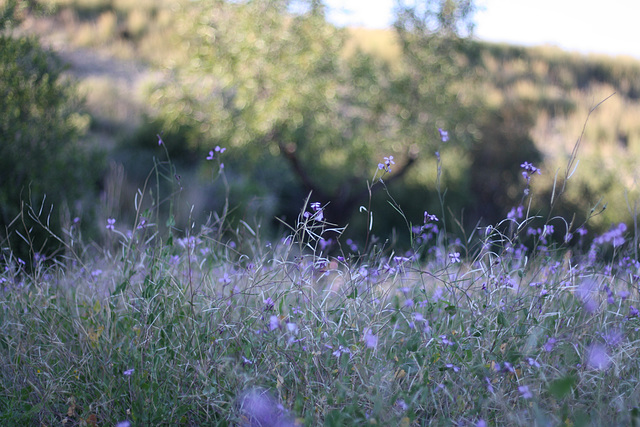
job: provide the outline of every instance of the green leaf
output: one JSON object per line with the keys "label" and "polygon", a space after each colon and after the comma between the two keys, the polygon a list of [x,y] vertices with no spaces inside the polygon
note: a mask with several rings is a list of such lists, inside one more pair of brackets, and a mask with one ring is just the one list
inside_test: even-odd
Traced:
{"label": "green leaf", "polygon": [[497,318],[497,323],[499,326],[506,327],[508,324],[506,319],[503,313],[501,312],[499,312]]}
{"label": "green leaf", "polygon": [[112,296],[114,296],[122,292],[126,289],[128,285],[128,281],[126,280],[125,280],[118,285],[117,285],[113,293],[112,292]]}
{"label": "green leaf", "polygon": [[556,399],[561,399],[572,391],[573,387],[577,381],[576,377],[572,375],[569,375],[562,378],[554,380],[550,384],[548,389],[549,393],[553,395]]}

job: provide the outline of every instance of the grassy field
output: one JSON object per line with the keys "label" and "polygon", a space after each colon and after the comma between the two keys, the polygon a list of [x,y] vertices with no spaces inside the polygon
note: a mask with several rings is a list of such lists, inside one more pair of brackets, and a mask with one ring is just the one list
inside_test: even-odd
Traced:
{"label": "grassy field", "polygon": [[[341,425],[571,426],[636,425],[640,422],[640,314],[638,229],[619,221],[637,214],[636,154],[640,151],[640,126],[637,121],[640,65],[624,58],[587,58],[547,48],[530,49],[478,44],[485,72],[493,78],[478,89],[489,107],[522,103],[536,113],[531,133],[547,164],[522,163],[518,203],[504,220],[464,237],[464,226],[451,222],[442,184],[442,170],[457,159],[434,156],[432,174],[440,201],[439,210],[409,217],[386,187],[389,212],[370,212],[369,205],[360,207],[358,220],[370,227],[356,242],[345,237],[346,224],[329,224],[324,217],[325,208],[309,195],[294,225],[282,225],[278,236],[258,213],[230,221],[231,162],[224,168],[225,155],[243,156],[217,147],[201,158],[227,202],[205,222],[189,220],[187,228],[177,229],[175,211],[195,213],[201,208],[185,201],[190,186],[184,174],[182,182],[161,138],[144,152],[155,166],[140,189],[122,191],[113,182],[125,181],[124,167],[114,162],[105,186],[105,206],[130,198],[121,208],[106,209],[96,226],[103,233],[94,241],[82,236],[81,218],[70,218],[62,234],[49,236],[63,247],[55,256],[43,256],[32,243],[30,258],[19,259],[7,241],[0,241],[0,425],[131,426],[180,425],[300,426]],[[69,62],[92,115],[91,128],[111,146],[139,126],[148,110],[145,87],[164,78],[161,70],[184,59],[172,43],[171,1],[50,0],[53,16],[27,18],[19,31],[39,35]],[[609,209],[593,203],[586,223],[577,223],[551,209],[543,215],[530,207],[563,199],[585,201],[585,188],[595,195],[608,194]],[[350,30],[345,56],[361,48],[391,63],[399,48],[383,31]],[[406,226],[390,235],[372,235],[372,225],[392,212]],[[372,165],[367,186],[385,186],[392,159],[384,158]],[[33,205],[22,212],[48,231],[48,213]],[[399,240],[411,242],[409,249],[395,245]],[[19,236],[30,243],[30,229]],[[592,108],[615,91],[617,95]]]}
{"label": "grassy field", "polygon": [[[265,240],[258,225],[242,223],[232,230],[225,221],[224,211],[182,233],[168,230],[157,215],[158,200],[143,212],[144,191],[137,194],[135,220],[131,225],[110,217],[103,226],[107,243],[103,248],[85,244],[72,225],[61,238],[67,252],[53,260],[34,253],[33,266],[3,250],[0,301],[0,424],[5,425],[243,425],[260,426],[327,425],[630,425],[640,418],[638,343],[640,336],[637,247],[633,231],[620,224],[589,243],[582,240],[584,228],[557,218],[545,221],[527,210],[531,181],[537,180],[537,167],[523,163],[523,204],[496,226],[479,229],[466,242],[452,238],[436,212],[405,219],[414,244],[411,251],[397,254],[385,236],[363,236],[364,247],[340,238],[342,229],[323,221],[323,207],[309,199],[295,226],[278,239]],[[224,180],[223,150],[211,151],[213,175]],[[567,245],[550,244],[547,240],[554,228],[566,230]],[[381,186],[389,164],[380,163],[371,182]]]}

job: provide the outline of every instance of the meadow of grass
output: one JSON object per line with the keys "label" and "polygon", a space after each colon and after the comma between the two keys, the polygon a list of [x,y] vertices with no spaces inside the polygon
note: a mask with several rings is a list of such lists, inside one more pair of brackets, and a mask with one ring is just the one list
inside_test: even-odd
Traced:
{"label": "meadow of grass", "polygon": [[[404,218],[413,246],[402,251],[382,236],[362,236],[360,243],[340,238],[344,228],[325,222],[322,206],[310,196],[296,223],[278,238],[264,237],[259,224],[226,222],[227,206],[205,224],[174,230],[170,218],[161,218],[157,192],[139,190],[133,224],[109,217],[102,226],[106,239],[101,245],[84,243],[73,220],[60,239],[65,252],[46,258],[33,247],[33,260],[20,260],[3,244],[0,278],[0,425],[235,425],[258,426],[329,425],[630,425],[640,418],[638,344],[640,336],[637,241],[623,223],[590,241],[583,237],[588,224],[577,225],[560,218],[540,218],[528,209],[539,170],[529,163],[523,163],[522,201],[501,223],[475,230],[467,239],[456,238],[438,214],[425,212],[421,218]],[[208,154],[215,179],[225,180],[224,149],[216,148]],[[394,162],[389,157],[379,164],[370,185],[382,185]],[[157,163],[151,177],[175,180],[170,163]],[[48,225],[41,212],[33,209],[25,213]],[[375,221],[375,215],[362,206],[360,213]],[[564,238],[554,242],[550,236],[560,233]]]}

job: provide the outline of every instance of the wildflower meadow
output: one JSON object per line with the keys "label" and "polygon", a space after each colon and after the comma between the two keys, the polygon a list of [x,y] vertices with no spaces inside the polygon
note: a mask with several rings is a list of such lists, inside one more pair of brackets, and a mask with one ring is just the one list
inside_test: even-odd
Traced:
{"label": "wildflower meadow", "polygon": [[529,48],[481,42],[473,38],[474,0],[397,1],[393,30],[342,29],[328,21],[323,0],[190,1],[186,0],[0,0],[0,426],[130,427],[145,426],[629,426],[640,425],[640,283],[637,159],[640,154],[640,64],[633,60],[578,56],[548,48]]}
{"label": "wildflower meadow", "polygon": [[[346,224],[330,224],[311,193],[295,224],[275,238],[263,235],[260,224],[227,221],[228,206],[204,222],[179,231],[159,213],[164,200],[143,189],[136,194],[134,223],[108,218],[102,226],[106,244],[99,246],[83,240],[73,221],[58,239],[64,251],[47,258],[32,248],[32,260],[22,260],[3,247],[0,277],[0,424],[85,426],[202,425],[276,426],[411,425],[635,425],[640,417],[638,344],[640,324],[639,274],[637,230],[618,223],[605,233],[587,240],[588,222],[579,225],[561,217],[541,216],[531,209],[531,182],[547,172],[526,161],[522,166],[522,200],[500,223],[478,227],[464,237],[445,221],[446,197],[442,194],[442,212],[426,212],[419,218],[407,218],[389,193],[389,203],[404,220],[411,247],[400,249],[382,235],[343,240]],[[207,156],[214,180],[226,181],[224,164],[225,148],[214,147]],[[374,166],[368,187],[383,186],[395,163],[390,155]],[[178,183],[169,159],[157,162],[152,176]],[[25,213],[47,230],[46,215],[31,206]],[[569,160],[563,183],[569,183],[577,162],[575,156]],[[359,211],[372,224],[377,216],[363,205]],[[448,132],[439,128],[442,145],[448,142]],[[558,185],[553,197],[562,197],[564,185]]]}

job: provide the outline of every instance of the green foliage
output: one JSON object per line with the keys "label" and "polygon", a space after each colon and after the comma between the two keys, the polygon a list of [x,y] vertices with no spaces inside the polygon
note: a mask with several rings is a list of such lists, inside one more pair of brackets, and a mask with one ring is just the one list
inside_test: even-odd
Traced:
{"label": "green foliage", "polygon": [[[0,36],[0,134],[2,139],[0,147],[0,230],[12,229],[19,225],[23,235],[30,233],[33,222],[27,217],[23,203],[34,206],[36,212],[41,205],[43,215],[48,216],[50,206],[57,206],[56,213],[47,220],[54,232],[60,230],[59,216],[63,206],[74,216],[90,212],[90,207],[78,204],[92,192],[101,166],[98,158],[90,153],[87,146],[79,138],[88,126],[89,118],[81,113],[81,106],[72,86],[61,77],[62,68],[55,56],[43,50],[33,38],[14,38],[4,34]],[[45,233],[33,229],[33,249],[43,250]],[[27,244],[12,238],[16,252],[25,257]],[[25,219],[15,222],[22,211],[25,215]]]}
{"label": "green foliage", "polygon": [[[637,97],[640,72],[637,61],[621,58],[586,57],[549,48],[526,48],[475,42],[465,37],[472,32],[475,2],[443,0],[398,3],[395,28],[387,31],[339,30],[326,23],[321,2],[291,1],[142,2],[94,0],[57,0],[58,7],[74,10],[70,32],[119,55],[135,55],[168,72],[150,92],[151,117],[139,133],[138,141],[151,149],[155,135],[164,129],[169,151],[184,178],[206,176],[205,154],[216,145],[229,147],[227,161],[238,201],[249,207],[253,195],[270,201],[266,214],[295,218],[301,200],[312,190],[314,199],[329,204],[326,214],[338,223],[364,226],[369,220],[353,215],[369,198],[365,184],[384,156],[394,155],[396,164],[386,179],[398,204],[415,218],[421,210],[442,207],[435,188],[446,189],[447,212],[470,229],[480,219],[491,224],[519,202],[523,185],[519,165],[524,161],[533,162],[545,172],[531,189],[550,200],[556,171],[562,171],[591,106],[616,90],[617,95],[599,108],[590,120],[579,155],[580,165],[554,212],[582,222],[602,196],[610,208],[591,220],[592,226],[603,231],[613,222],[626,221],[639,210],[634,160],[640,152]],[[384,199],[374,194],[372,206],[377,213],[376,235],[406,226]],[[435,152],[441,153],[444,172],[438,185]],[[98,40],[102,16],[108,25],[109,40]],[[440,143],[437,128],[447,129],[452,137],[447,144]],[[131,148],[124,145],[117,158],[127,158]],[[532,206],[533,210],[546,215],[545,205]],[[130,168],[126,176],[135,177],[135,168]]]}
{"label": "green foliage", "polygon": [[[528,48],[494,44],[478,43],[472,48],[476,53],[473,63],[483,83],[475,91],[489,111],[501,111],[481,126],[482,134],[479,140],[489,149],[481,156],[487,159],[490,152],[500,150],[501,144],[491,148],[491,136],[499,132],[512,141],[525,139],[529,141],[517,157],[502,153],[504,161],[519,164],[519,156],[526,154],[540,159],[543,175],[533,188],[536,193],[545,195],[541,200],[550,200],[554,185],[562,186],[564,173],[577,137],[584,131],[577,157],[579,162],[563,197],[556,205],[554,213],[569,219],[575,215],[576,223],[580,223],[590,216],[591,209],[598,205],[597,212],[605,203],[609,208],[590,220],[590,228],[602,233],[613,223],[624,221],[629,223],[638,211],[637,169],[634,161],[640,149],[640,127],[637,122],[638,106],[636,99],[637,84],[640,79],[640,63],[628,58],[611,58],[573,54],[552,48]],[[585,119],[593,107],[614,93],[614,97],[609,98],[594,111],[585,128]],[[510,192],[498,191],[498,197],[505,199]],[[545,202],[533,207],[545,212]],[[476,115],[482,124],[484,113]],[[502,121],[501,116],[512,118],[507,122]],[[504,164],[495,170],[505,171]],[[500,203],[503,209],[510,206]]]}
{"label": "green foliage", "polygon": [[[158,106],[164,107],[164,116],[170,121],[169,126],[191,121],[199,125],[208,139],[205,143],[218,143],[235,148],[246,148],[247,154],[254,155],[277,137],[273,133],[288,134],[301,127],[304,120],[319,120],[328,112],[327,107],[335,96],[336,84],[331,77],[337,73],[336,59],[341,40],[336,31],[317,16],[287,17],[282,5],[272,2],[235,3],[218,1],[213,3],[185,5],[176,19],[176,26],[186,32],[181,41],[189,62],[174,69],[181,86],[165,85],[154,97]],[[199,143],[193,140],[187,142],[192,145]],[[315,117],[304,117],[312,113]]]}
{"label": "green foliage", "polygon": [[[467,106],[456,104],[463,67],[461,51],[466,44],[451,31],[431,36],[423,45],[414,40],[422,36],[415,30],[406,28],[401,32],[406,41],[402,59],[392,66],[368,53],[356,49],[347,56],[342,55],[346,34],[328,24],[319,10],[292,16],[286,9],[288,2],[221,2],[183,4],[175,23],[185,56],[171,68],[172,79],[159,85],[151,96],[165,130],[171,134],[184,129],[196,130],[179,143],[202,154],[217,144],[242,153],[244,170],[252,170],[263,165],[282,164],[276,158],[284,158],[303,193],[312,191],[316,200],[329,204],[326,214],[335,222],[345,224],[358,206],[366,201],[367,191],[362,185],[384,156],[394,155],[398,164],[391,178],[391,182],[428,165],[435,150],[447,151],[446,146],[440,147],[437,129],[456,122],[454,146],[474,140],[469,134],[470,113]],[[411,179],[424,187],[434,187],[434,182],[421,171]],[[457,182],[446,183],[455,187],[465,180],[464,173],[457,173]],[[272,192],[277,196],[290,190],[272,185]]]}

